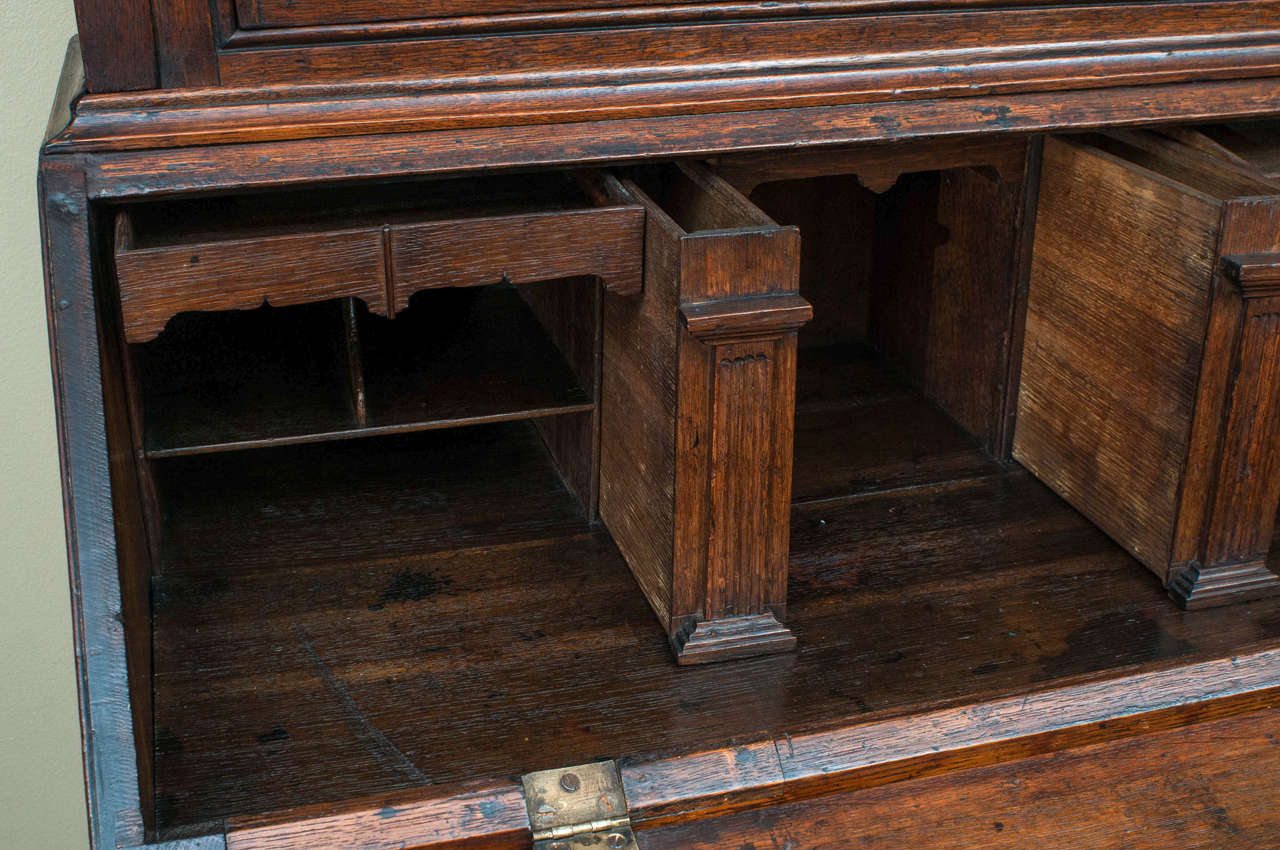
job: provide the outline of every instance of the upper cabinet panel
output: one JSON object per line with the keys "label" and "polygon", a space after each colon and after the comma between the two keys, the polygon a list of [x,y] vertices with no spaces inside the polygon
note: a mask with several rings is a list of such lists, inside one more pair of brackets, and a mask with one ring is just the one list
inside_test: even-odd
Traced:
{"label": "upper cabinet panel", "polygon": [[444,87],[572,89],[636,84],[661,88],[589,93],[592,101],[625,97],[687,104],[691,99],[730,108],[745,97],[769,108],[861,101],[925,98],[1273,75],[1280,60],[1280,0],[1096,1],[1086,7],[1060,0],[717,0],[164,0],[77,0],[90,91],[224,87],[240,90],[277,86],[382,82],[428,90]]}
{"label": "upper cabinet panel", "polygon": [[[584,0],[354,0],[348,3],[341,0],[235,0],[239,24],[246,28],[284,28],[314,26],[376,23],[437,18],[557,11],[583,8]],[[647,5],[645,0],[592,0],[589,5],[601,9]]]}
{"label": "upper cabinet panel", "polygon": [[[644,17],[663,19],[767,17],[776,18],[816,16],[857,12],[914,11],[925,5],[931,9],[958,9],[1009,5],[1001,0],[934,0],[925,4],[915,0],[780,0],[677,0],[670,2],[647,0],[350,0],[233,0],[239,26],[248,29],[354,25],[420,21],[443,18],[479,18],[492,15],[518,15],[526,25],[541,14],[571,12],[584,16],[632,9],[629,19],[645,8]],[[1023,0],[1022,6],[1068,5],[1070,0]],[[1116,4],[1126,0],[1097,0],[1093,5]]]}
{"label": "upper cabinet panel", "polygon": [[[1273,69],[1280,58],[1280,3],[1263,0],[1233,2],[1103,3],[1088,10],[1045,3],[1002,9],[950,4],[919,14],[891,14],[871,4],[832,0],[830,9],[847,13],[822,16],[789,5],[688,3],[630,9],[651,19],[619,19],[630,0],[526,0],[521,14],[473,13],[464,17],[421,18],[390,23],[321,24],[334,16],[393,15],[454,10],[464,0],[387,0],[376,12],[364,3],[339,5],[331,0],[239,0],[280,24],[285,13],[298,18],[294,26],[237,30],[220,65],[223,85],[237,86],[407,79],[435,83],[500,80],[526,87],[688,83],[715,99],[768,88],[770,97],[801,92],[809,102],[861,91],[863,100],[1102,85],[1212,77],[1261,66]],[[476,0],[471,9],[497,7],[515,0]],[[552,5],[579,3],[559,18]]]}
{"label": "upper cabinet panel", "polygon": [[[838,134],[832,141],[956,132],[1022,131],[1116,123],[1224,120],[1272,113],[1280,54],[1280,0],[1095,0],[1087,5],[1063,0],[623,0],[135,0],[78,0],[87,86],[92,96],[76,100],[72,123],[49,142],[62,149],[147,148],[442,130],[456,131],[637,119],[655,121],[766,111],[771,120],[796,121],[799,134]],[[682,125],[679,133],[704,139],[684,152],[724,150],[761,138],[759,117],[716,130],[708,119]],[[640,134],[622,139],[629,150],[641,143],[675,149],[683,145]],[[803,116],[782,112],[801,109],[843,110],[838,128],[826,113]],[[181,94],[113,96],[122,91],[184,90]]]}

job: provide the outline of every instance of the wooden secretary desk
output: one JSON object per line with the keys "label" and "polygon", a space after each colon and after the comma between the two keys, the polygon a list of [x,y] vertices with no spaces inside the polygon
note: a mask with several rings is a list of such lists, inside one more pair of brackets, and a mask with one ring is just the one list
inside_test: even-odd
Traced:
{"label": "wooden secretary desk", "polygon": [[812,0],[808,2],[591,0],[76,0],[79,22],[39,168],[92,840],[95,847],[260,848],[784,846],[768,824],[864,790],[941,774],[952,782],[1040,755],[1167,736],[1194,722],[1262,733],[1280,696],[1280,588],[1272,553],[1280,477],[1280,1]]}

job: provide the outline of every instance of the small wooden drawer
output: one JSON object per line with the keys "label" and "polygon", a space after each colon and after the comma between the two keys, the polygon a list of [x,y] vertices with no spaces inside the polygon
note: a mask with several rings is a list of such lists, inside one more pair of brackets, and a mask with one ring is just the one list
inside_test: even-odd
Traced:
{"label": "small wooden drawer", "polygon": [[635,295],[641,290],[645,212],[638,206],[619,205],[596,208],[568,209],[410,223],[391,227],[390,252],[396,312],[406,308],[413,293],[426,289],[464,285],[484,285],[506,281],[517,284],[591,274],[601,277],[610,291],[625,295]]}
{"label": "small wooden drawer", "polygon": [[154,339],[178,312],[252,309],[267,303],[280,307],[340,297],[361,298],[373,312],[387,315],[387,292],[383,256],[383,235],[380,226],[287,233],[256,232],[231,229],[176,230],[158,226],[154,215],[119,214],[116,226],[116,266],[125,337],[130,344]]}
{"label": "small wooden drawer", "polygon": [[425,289],[539,281],[578,276],[599,276],[609,290],[621,294],[637,294],[642,286],[644,211],[639,205],[614,204],[593,188],[593,178],[578,178],[564,171],[530,175],[162,203],[123,209],[117,217],[115,255],[125,337],[130,344],[150,340],[179,312],[251,309],[263,305],[286,306],[337,298],[359,298],[375,315],[390,316],[407,308],[412,294]]}

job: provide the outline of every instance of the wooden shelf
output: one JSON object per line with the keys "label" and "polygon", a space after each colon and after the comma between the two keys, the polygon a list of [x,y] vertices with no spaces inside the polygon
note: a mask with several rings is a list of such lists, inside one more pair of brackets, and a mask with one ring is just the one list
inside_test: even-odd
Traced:
{"label": "wooden shelf", "polygon": [[148,457],[157,458],[409,432],[592,410],[594,401],[513,287],[434,291],[417,297],[414,307],[392,321],[367,316],[364,337],[368,416],[360,425],[351,397],[345,354],[339,349],[342,326],[336,303],[234,313],[182,314],[157,341],[136,347],[145,409],[145,449]]}
{"label": "wooden shelf", "polygon": [[976,439],[891,370],[871,347],[857,344],[802,348],[799,353],[793,487],[793,501],[799,503],[992,474],[1001,470]]}
{"label": "wooden shelf", "polygon": [[240,313],[183,314],[175,318],[168,330],[154,342],[134,347],[144,406],[144,449],[151,458],[328,438],[352,431],[354,418],[338,352],[340,318],[336,302],[279,309],[269,307]]}
{"label": "wooden shelf", "polygon": [[[950,450],[879,461],[881,468],[912,471],[856,477],[853,492],[796,505],[792,512],[789,625],[799,637],[798,653],[681,670],[607,532],[585,525],[528,423],[518,423],[324,447],[294,447],[249,457],[183,459],[164,470],[184,483],[169,529],[168,557],[155,587],[156,788],[162,834],[198,833],[211,820],[433,785],[487,779],[597,759],[682,754],[773,736],[911,715],[937,705],[971,706],[1030,690],[1112,680],[1144,665],[1186,665],[1280,637],[1280,599],[1185,615],[1170,605],[1157,579],[1019,466],[958,467]],[[872,396],[920,400],[863,357],[845,361],[869,389],[858,409],[862,428],[910,431],[896,446],[932,446],[938,420],[902,414],[900,404],[870,403]],[[813,444],[849,440],[846,422],[833,422],[825,437],[810,419]]]}
{"label": "wooden shelf", "polygon": [[441,290],[417,295],[408,310],[391,320],[369,315],[363,332],[369,432],[384,433],[529,418],[592,410],[592,394],[580,385],[567,361],[526,306],[515,287],[492,287],[480,289]]}
{"label": "wooden shelf", "polygon": [[179,458],[158,466],[158,485],[166,498],[163,558],[165,577],[175,579],[189,570],[257,570],[365,558],[395,560],[416,554],[482,545],[499,546],[583,532],[587,527],[580,506],[564,485],[531,423],[514,422],[471,428],[384,437],[325,445],[298,445],[224,456],[201,455]]}

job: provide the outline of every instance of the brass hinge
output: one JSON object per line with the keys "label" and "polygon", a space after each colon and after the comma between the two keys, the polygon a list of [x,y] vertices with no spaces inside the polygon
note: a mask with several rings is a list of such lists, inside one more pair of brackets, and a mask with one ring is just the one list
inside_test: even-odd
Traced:
{"label": "brass hinge", "polygon": [[525,799],[534,839],[534,850],[578,850],[585,847],[594,850],[639,850],[632,830],[620,775],[616,763],[608,761],[567,768],[534,772],[522,777]]}

